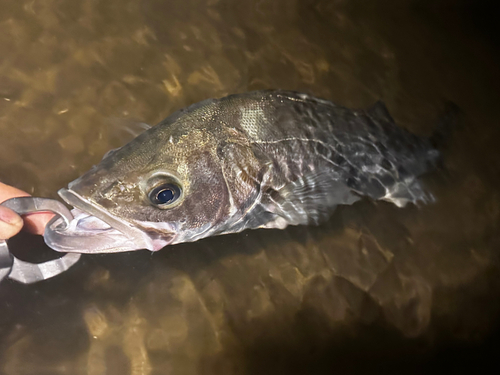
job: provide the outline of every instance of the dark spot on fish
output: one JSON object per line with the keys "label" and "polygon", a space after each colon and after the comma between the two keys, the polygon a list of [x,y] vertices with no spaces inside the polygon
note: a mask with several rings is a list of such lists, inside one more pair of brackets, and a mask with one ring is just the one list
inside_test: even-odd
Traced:
{"label": "dark spot on fish", "polygon": [[358,184],[355,178],[353,177],[349,177],[346,182],[347,184],[347,186],[351,187],[349,188],[353,188],[357,187]]}
{"label": "dark spot on fish", "polygon": [[317,153],[324,156],[328,158],[330,158],[331,152],[331,150],[323,145],[324,144],[318,143],[317,143],[315,148]]}
{"label": "dark spot on fish", "polygon": [[402,178],[403,178],[408,175],[408,173],[406,169],[406,168],[402,167],[404,166],[401,166],[401,165],[397,167],[397,171],[401,179]]}
{"label": "dark spot on fish", "polygon": [[391,170],[392,168],[393,167],[391,162],[385,158],[383,160],[382,158],[381,164],[380,164],[383,169],[387,170]]}
{"label": "dark spot on fish", "polygon": [[395,180],[395,179],[391,174],[387,173],[380,175],[378,178],[384,187],[389,187],[394,185],[396,181]]}
{"label": "dark spot on fish", "polygon": [[337,153],[337,155],[336,153],[333,159],[333,162],[341,167],[347,164],[347,162],[345,158],[341,155]]}

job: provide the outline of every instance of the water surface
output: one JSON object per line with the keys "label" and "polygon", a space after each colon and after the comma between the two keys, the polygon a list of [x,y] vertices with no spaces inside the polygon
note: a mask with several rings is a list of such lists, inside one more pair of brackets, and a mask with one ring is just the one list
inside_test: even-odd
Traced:
{"label": "water surface", "polygon": [[[499,101],[498,40],[490,36],[492,20],[484,2],[450,1],[382,1],[378,2],[297,0],[226,1],[220,0],[147,1],[127,0],[36,1],[3,0],[0,12],[0,179],[39,196],[56,197],[56,191],[98,162],[107,150],[123,145],[138,122],[154,124],[181,107],[211,97],[266,88],[281,88],[307,92],[352,107],[367,107],[382,98],[398,123],[421,136],[430,134],[446,101],[453,101],[463,110],[462,126],[449,141],[443,169],[425,177],[426,185],[436,197],[436,204],[400,209],[387,203],[360,202],[337,210],[330,221],[319,227],[292,227],[285,230],[251,231],[175,246],[153,254],[147,251],[84,257],[77,266],[59,277],[27,287],[8,280],[0,285],[0,374],[274,374],[427,373],[472,368],[493,360],[499,348],[496,332],[500,308],[499,247],[500,196],[497,105]],[[52,256],[39,238],[25,236],[11,241],[21,257],[43,259]]]}

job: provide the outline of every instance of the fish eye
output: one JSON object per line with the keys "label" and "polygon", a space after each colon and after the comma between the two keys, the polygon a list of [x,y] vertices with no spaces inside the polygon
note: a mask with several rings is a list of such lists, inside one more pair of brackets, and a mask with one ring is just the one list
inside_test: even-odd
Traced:
{"label": "fish eye", "polygon": [[162,207],[165,207],[170,205],[177,201],[181,195],[181,189],[178,185],[171,183],[165,183],[154,188],[150,191],[149,196],[150,201],[155,205]]}

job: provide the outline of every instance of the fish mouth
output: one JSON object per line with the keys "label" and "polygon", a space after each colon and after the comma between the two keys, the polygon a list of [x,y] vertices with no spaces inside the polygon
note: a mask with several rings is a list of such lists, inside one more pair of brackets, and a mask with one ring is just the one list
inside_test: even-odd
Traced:
{"label": "fish mouth", "polygon": [[162,233],[161,238],[146,229],[141,229],[114,215],[98,205],[88,200],[71,190],[62,188],[58,193],[65,202],[74,207],[72,211],[74,218],[66,228],[61,228],[62,220],[56,220],[53,224],[46,227],[44,235],[44,239],[47,245],[56,251],[67,252],[87,253],[91,254],[124,252],[145,249],[156,251],[171,243],[174,239],[174,233]]}

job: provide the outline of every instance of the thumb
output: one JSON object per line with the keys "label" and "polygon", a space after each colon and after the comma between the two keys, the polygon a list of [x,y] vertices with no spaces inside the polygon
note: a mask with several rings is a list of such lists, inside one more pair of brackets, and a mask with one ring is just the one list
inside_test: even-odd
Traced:
{"label": "thumb", "polygon": [[8,239],[16,234],[22,229],[23,225],[23,219],[13,211],[8,208],[0,206],[0,239]]}

